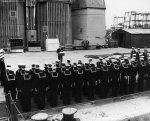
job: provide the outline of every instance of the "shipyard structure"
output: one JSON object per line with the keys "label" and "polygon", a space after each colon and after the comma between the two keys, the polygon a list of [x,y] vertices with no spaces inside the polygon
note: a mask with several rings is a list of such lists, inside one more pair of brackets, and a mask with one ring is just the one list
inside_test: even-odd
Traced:
{"label": "shipyard structure", "polygon": [[0,0],[0,48],[4,48],[13,47],[22,48],[27,50],[31,47],[38,47],[42,50],[45,50],[46,46],[46,38],[58,38],[60,45],[66,47],[68,44],[70,47],[77,46],[81,46],[85,40],[89,42],[89,45],[105,45],[106,24],[105,23],[105,9],[106,9],[104,0]]}

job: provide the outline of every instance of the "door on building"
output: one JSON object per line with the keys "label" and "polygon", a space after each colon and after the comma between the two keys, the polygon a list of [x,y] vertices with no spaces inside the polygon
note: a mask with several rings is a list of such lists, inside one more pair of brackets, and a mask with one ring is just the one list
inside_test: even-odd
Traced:
{"label": "door on building", "polygon": [[119,34],[118,46],[120,47],[124,47],[123,36],[125,35],[122,33]]}

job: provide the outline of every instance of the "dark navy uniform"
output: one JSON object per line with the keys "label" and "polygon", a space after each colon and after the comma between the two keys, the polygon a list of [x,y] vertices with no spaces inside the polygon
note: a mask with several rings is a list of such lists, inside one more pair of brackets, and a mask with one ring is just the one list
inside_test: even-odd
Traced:
{"label": "dark navy uniform", "polygon": [[24,112],[28,112],[31,111],[31,74],[30,76],[29,71],[25,71],[25,72],[22,76],[22,84],[23,86],[21,88],[21,94],[20,103]]}
{"label": "dark navy uniform", "polygon": [[6,76],[6,71],[4,59],[3,60],[2,56],[0,56],[0,78],[1,86],[5,87],[4,88],[4,92],[7,92],[7,84],[6,79],[7,81]]}
{"label": "dark navy uniform", "polygon": [[132,47],[132,49],[130,57],[132,58],[135,53],[136,55],[136,52],[134,47]]}
{"label": "dark navy uniform", "polygon": [[89,86],[88,91],[88,99],[90,100],[94,100],[94,96],[95,92],[94,94],[95,90],[95,86],[97,78],[96,79],[97,73],[97,71],[95,65],[93,65],[90,67],[89,80],[89,84],[88,88]]}
{"label": "dark navy uniform", "polygon": [[33,78],[32,83],[34,91],[34,101],[38,106],[38,93],[37,89],[38,87],[38,83],[37,83],[39,79],[39,74],[40,72],[39,65],[36,65],[36,67],[34,71],[34,75],[33,73],[32,78]]}
{"label": "dark navy uniform", "polygon": [[148,75],[147,88],[149,91],[150,87],[150,58],[148,58],[147,69],[148,67]]}
{"label": "dark navy uniform", "polygon": [[63,52],[63,49],[61,47],[57,49],[58,59],[59,60],[62,62],[63,60],[63,56],[59,53]]}
{"label": "dark navy uniform", "polygon": [[39,109],[44,109],[45,107],[45,103],[46,89],[46,75],[44,71],[40,70],[39,75],[38,73],[38,78],[36,84],[37,82],[37,88],[36,86],[37,92],[38,98],[37,96],[38,100],[37,98],[37,104]]}
{"label": "dark navy uniform", "polygon": [[131,73],[130,72],[131,79],[129,81],[129,93],[134,93],[135,92],[136,82],[136,78],[138,70],[137,63],[133,60],[132,59],[130,71]]}
{"label": "dark navy uniform", "polygon": [[99,59],[101,60],[96,63],[97,67],[97,74],[96,78],[97,76],[96,89],[96,94],[100,95],[101,90],[101,86],[102,74],[102,69],[103,63],[102,58]]}
{"label": "dark navy uniform", "polygon": [[7,91],[9,92],[10,90],[12,98],[14,101],[16,98],[16,84],[15,75],[14,71],[8,69],[6,70],[7,84],[7,89],[8,87]]}
{"label": "dark navy uniform", "polygon": [[129,65],[125,62],[123,64],[122,62],[121,75],[120,90],[120,94],[123,95],[128,93],[128,86],[129,80],[130,70]]}
{"label": "dark navy uniform", "polygon": [[64,77],[62,81],[63,85],[63,104],[65,105],[69,105],[70,103],[71,93],[71,89],[72,75],[70,69],[69,71],[69,66],[67,66],[66,70],[64,72]]}
{"label": "dark navy uniform", "polygon": [[120,73],[120,69],[118,65],[117,64],[113,64],[112,71],[112,96],[115,97],[118,95],[119,87],[119,83]]}
{"label": "dark navy uniform", "polygon": [[85,64],[84,71],[84,76],[83,89],[83,94],[84,96],[88,96],[89,92],[88,94],[89,90],[90,76],[90,68],[89,64]]}
{"label": "dark navy uniform", "polygon": [[144,83],[145,75],[147,70],[146,66],[147,66],[145,61],[143,60],[145,59],[142,59],[140,64],[138,66],[138,72],[139,76],[138,81],[138,91],[143,91],[144,89]]}
{"label": "dark navy uniform", "polygon": [[50,104],[52,107],[56,107],[58,102],[58,91],[59,79],[59,75],[57,71],[56,70],[55,68],[52,73],[52,77],[50,83],[50,90],[51,88],[50,96],[51,94],[50,98],[51,96],[50,100]]}
{"label": "dark navy uniform", "polygon": [[76,64],[74,64],[72,70],[73,68],[72,75],[73,78],[72,79],[72,85],[71,83],[72,87],[72,97],[75,97],[76,89],[77,75],[78,69]]}
{"label": "dark navy uniform", "polygon": [[32,64],[32,69],[29,70],[29,74],[31,75],[31,84],[32,92],[32,96],[34,96],[35,92],[35,83],[34,85],[35,77],[35,72],[34,74],[35,68],[35,64]]}
{"label": "dark navy uniform", "polygon": [[80,64],[78,64],[77,77],[78,78],[74,81],[76,81],[75,84],[75,101],[77,102],[81,102],[82,100],[82,86],[84,78],[84,72],[82,68],[82,65]]}
{"label": "dark navy uniform", "polygon": [[109,73],[109,69],[106,62],[105,62],[101,68],[102,68],[102,73],[101,86],[101,93],[100,97],[102,98],[106,98],[107,97],[108,85]]}
{"label": "dark navy uniform", "polygon": [[52,71],[52,66],[47,66],[49,67],[45,67],[46,79],[47,85],[46,90],[47,96],[47,100],[50,104],[51,94],[51,88],[49,87],[51,87],[52,73],[53,69]]}

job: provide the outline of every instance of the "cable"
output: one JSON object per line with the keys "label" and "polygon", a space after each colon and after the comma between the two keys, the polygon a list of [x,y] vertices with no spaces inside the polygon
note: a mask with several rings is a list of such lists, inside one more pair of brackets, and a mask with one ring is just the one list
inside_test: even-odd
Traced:
{"label": "cable", "polygon": [[6,108],[8,112],[10,119],[12,119],[12,117],[9,109],[6,104]]}
{"label": "cable", "polygon": [[20,114],[24,121],[25,121],[25,119],[21,112],[19,110],[15,103],[12,105],[14,105],[18,113]]}

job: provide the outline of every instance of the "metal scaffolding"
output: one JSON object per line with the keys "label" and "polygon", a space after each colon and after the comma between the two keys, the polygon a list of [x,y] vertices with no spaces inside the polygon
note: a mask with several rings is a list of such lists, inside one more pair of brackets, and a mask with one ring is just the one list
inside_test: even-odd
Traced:
{"label": "metal scaffolding", "polygon": [[123,28],[124,24],[124,17],[116,16],[115,15],[113,22],[113,28],[114,30]]}
{"label": "metal scaffolding", "polygon": [[150,13],[146,12],[148,13],[144,13],[133,11],[129,12],[125,12],[125,13],[124,17],[116,17],[115,15],[114,20],[113,26],[116,31],[116,29],[125,28],[132,28],[136,29],[140,28],[145,29],[150,29]]}
{"label": "metal scaffolding", "polygon": [[125,14],[124,19],[125,17],[124,24],[124,28],[132,28],[136,29],[140,28],[145,29],[150,29],[150,13],[142,13],[134,11],[130,11],[132,12],[125,12]]}

